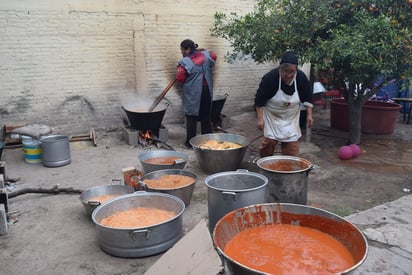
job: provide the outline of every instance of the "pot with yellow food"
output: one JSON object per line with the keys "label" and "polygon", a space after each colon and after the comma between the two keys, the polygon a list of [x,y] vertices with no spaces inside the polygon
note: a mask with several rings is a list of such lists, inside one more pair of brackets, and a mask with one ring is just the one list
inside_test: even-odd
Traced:
{"label": "pot with yellow food", "polygon": [[244,156],[250,143],[249,139],[246,137],[241,135],[225,133],[213,133],[211,134],[207,134],[195,136],[189,141],[192,146],[198,163],[202,170],[209,173],[214,173],[226,171],[231,171],[239,169],[241,165]]}

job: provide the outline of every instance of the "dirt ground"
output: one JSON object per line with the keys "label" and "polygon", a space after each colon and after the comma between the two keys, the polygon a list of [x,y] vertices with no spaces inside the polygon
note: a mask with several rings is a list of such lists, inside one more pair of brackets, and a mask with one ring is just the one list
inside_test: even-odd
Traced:
{"label": "dirt ground", "polygon": [[[108,255],[99,248],[96,238],[95,226],[85,212],[77,194],[46,195],[42,194],[24,194],[8,200],[10,221],[7,235],[0,236],[0,257],[1,273],[6,274],[142,274],[162,255],[131,259],[119,258]],[[302,136],[302,145],[301,156],[313,163],[315,168],[309,173],[308,204],[328,210],[343,216],[395,199],[405,194],[403,188],[412,188],[412,124],[405,124],[400,113],[393,135],[363,135],[361,147],[362,153],[358,158],[347,161],[338,160],[337,153],[338,148],[346,143],[347,133],[329,128],[329,111],[317,105],[314,112],[315,124],[311,132],[310,142],[306,142],[306,136]],[[123,167],[135,166],[141,170],[137,155],[147,150],[157,150],[154,146],[130,146],[123,138],[121,131],[113,132],[97,132],[98,143],[96,147],[87,141],[70,143],[72,163],[63,167],[48,168],[38,164],[25,164],[22,148],[5,149],[2,158],[6,163],[6,177],[17,181],[8,186],[8,192],[30,187],[34,188],[70,187],[83,190],[98,185],[111,184],[112,179],[122,179],[121,171]],[[167,144],[190,156],[185,169],[195,172],[198,178],[190,205],[186,209],[183,217],[185,233],[189,231],[203,218],[207,218],[207,189],[203,181],[208,175],[199,168],[193,152],[179,146],[184,140],[184,125],[166,125],[169,137]],[[223,128],[229,132],[246,135],[252,142],[243,160],[242,168],[258,173],[255,162],[261,133],[256,129],[254,113],[250,111],[224,120]]]}

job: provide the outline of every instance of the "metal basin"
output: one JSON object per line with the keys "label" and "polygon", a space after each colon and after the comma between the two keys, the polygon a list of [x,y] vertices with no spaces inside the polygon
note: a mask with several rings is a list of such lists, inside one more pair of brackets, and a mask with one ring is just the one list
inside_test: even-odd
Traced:
{"label": "metal basin", "polygon": [[[190,204],[190,202],[193,192],[195,184],[197,180],[197,176],[192,172],[180,169],[168,169],[164,170],[160,170],[149,173],[143,176],[140,182],[139,182],[144,190],[150,192],[158,192],[170,194],[175,196],[179,198],[184,202],[186,207]],[[151,188],[147,186],[144,182],[144,180],[151,179],[158,179],[165,175],[178,175],[187,176],[193,179],[193,183],[188,185],[176,188],[161,188],[163,189],[155,188]]]}
{"label": "metal basin", "polygon": [[119,196],[133,193],[134,189],[130,186],[126,185],[117,185],[113,184],[111,185],[107,185],[97,186],[87,189],[82,192],[80,196],[80,200],[88,216],[91,217],[92,213],[101,203],[98,201],[92,200],[94,197],[108,195],[115,195]]}
{"label": "metal basin", "polygon": [[[211,134],[198,135],[194,137],[189,141],[192,146],[198,163],[202,170],[209,173],[214,173],[226,171],[233,171],[239,169],[244,156],[250,143],[249,139],[244,136],[235,134],[223,133],[215,133]],[[207,148],[200,147],[201,143],[209,140],[213,140],[231,142],[236,143],[241,145],[241,148],[222,150],[215,150]]]}
{"label": "metal basin", "polygon": [[230,273],[238,275],[249,275],[266,274],[251,268],[240,262],[234,260],[224,253],[225,245],[238,233],[248,229],[277,223],[298,225],[316,229],[333,237],[346,247],[354,259],[354,265],[338,274],[346,274],[350,273],[358,267],[365,261],[368,250],[368,244],[366,238],[358,228],[344,219],[330,212],[317,208],[298,204],[280,203],[270,203],[266,204],[254,205],[238,209],[228,213],[218,221],[213,232],[213,242],[218,253],[222,258]]}
{"label": "metal basin", "polygon": [[[183,169],[185,166],[189,158],[186,154],[176,151],[160,150],[154,151],[148,151],[141,154],[138,157],[139,160],[145,173],[149,173],[154,171],[168,169]],[[147,160],[154,158],[170,158],[168,157],[178,158],[171,164],[156,164],[147,162]]]}
{"label": "metal basin", "polygon": [[[183,233],[183,224],[182,219],[185,208],[184,202],[178,198],[168,194],[139,191],[132,194],[126,195],[116,198],[101,205],[94,210],[92,214],[92,219],[96,226],[98,242],[102,250],[107,253],[114,256],[131,258],[148,256],[160,253],[165,251],[174,245],[181,237]],[[174,212],[175,216],[169,220],[151,226],[128,229],[122,229],[102,226],[99,221],[118,211],[123,211],[139,207],[144,207],[161,209]]]}

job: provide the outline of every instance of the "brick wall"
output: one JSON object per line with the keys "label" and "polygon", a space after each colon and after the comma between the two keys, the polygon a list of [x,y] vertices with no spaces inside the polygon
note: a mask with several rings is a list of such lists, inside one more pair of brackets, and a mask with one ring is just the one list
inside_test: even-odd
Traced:
{"label": "brick wall", "polygon": [[[181,57],[179,44],[182,39],[191,38],[202,47],[215,51],[219,58],[214,74],[215,94],[229,94],[223,112],[231,116],[251,108],[254,94],[261,77],[273,65],[255,65],[252,60],[229,64],[224,62],[223,56],[229,49],[226,41],[210,37],[209,29],[212,24],[215,11],[248,11],[255,1],[212,1],[163,1],[97,1],[40,1],[0,1],[0,124],[40,123],[54,127],[56,132],[72,134],[82,133],[92,127],[99,129],[116,129],[122,126],[122,119],[126,116],[120,106],[126,102],[144,101],[151,102],[174,77],[176,63]],[[180,89],[176,84],[165,97],[169,105],[163,123],[182,123]]]}

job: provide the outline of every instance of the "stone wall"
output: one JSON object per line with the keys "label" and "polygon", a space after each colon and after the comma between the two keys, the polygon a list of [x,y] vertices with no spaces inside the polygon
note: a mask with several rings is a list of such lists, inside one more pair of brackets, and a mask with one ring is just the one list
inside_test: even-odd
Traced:
{"label": "stone wall", "polygon": [[[125,114],[121,107],[125,102],[144,101],[151,102],[174,77],[177,62],[181,57],[179,44],[182,39],[191,38],[202,47],[215,51],[219,58],[214,74],[215,94],[229,94],[223,112],[228,115],[234,115],[252,107],[254,94],[260,79],[273,65],[257,65],[251,60],[231,64],[225,63],[223,57],[229,49],[227,41],[210,37],[209,30],[213,23],[215,12],[219,10],[245,12],[251,9],[254,1],[194,1],[190,0],[164,1],[153,0],[121,1],[76,1],[72,0],[36,1],[12,1],[0,0],[0,123],[9,125],[23,123],[32,124],[39,123],[54,127],[56,131],[74,134],[86,131],[91,127],[108,130],[120,128]],[[181,90],[177,84],[166,95],[169,106],[164,119],[164,123],[184,123],[181,108]]]}

